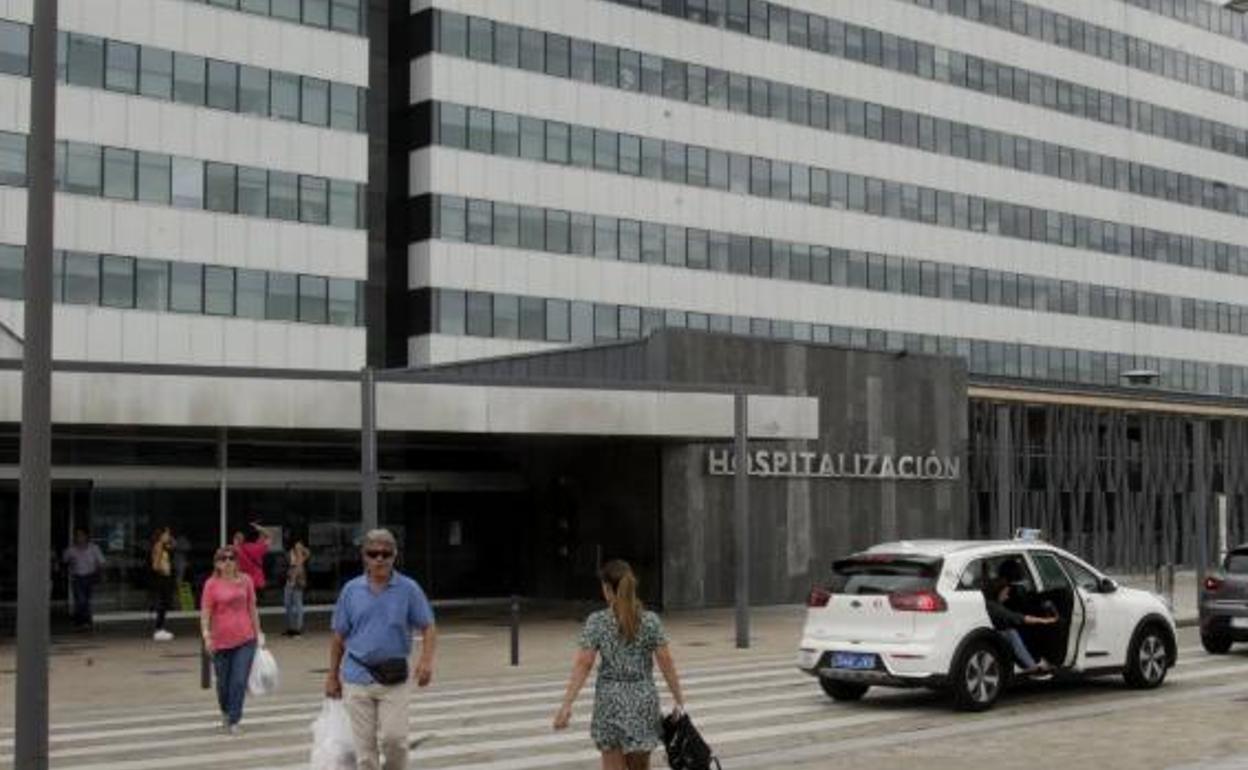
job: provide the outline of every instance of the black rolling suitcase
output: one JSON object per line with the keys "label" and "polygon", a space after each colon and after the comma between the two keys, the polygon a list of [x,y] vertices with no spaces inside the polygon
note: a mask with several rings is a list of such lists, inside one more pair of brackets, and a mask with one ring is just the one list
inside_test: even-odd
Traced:
{"label": "black rolling suitcase", "polygon": [[662,736],[668,759],[669,767],[673,770],[722,770],[720,763],[693,724],[688,714],[681,712],[674,712],[664,717],[662,725]]}

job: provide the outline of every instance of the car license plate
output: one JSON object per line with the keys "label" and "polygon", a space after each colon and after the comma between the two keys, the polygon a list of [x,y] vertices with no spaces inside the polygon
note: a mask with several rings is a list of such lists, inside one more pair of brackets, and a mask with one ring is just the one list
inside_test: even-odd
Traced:
{"label": "car license plate", "polygon": [[810,669],[814,667],[817,662],[819,656],[818,651],[811,649],[800,649],[798,655],[798,667],[804,669]]}
{"label": "car license plate", "polygon": [[833,668],[860,670],[869,670],[875,668],[876,658],[875,654],[865,654],[838,652],[833,654],[832,663]]}
{"label": "car license plate", "polygon": [[1232,628],[1248,628],[1248,617],[1232,617],[1230,624]]}

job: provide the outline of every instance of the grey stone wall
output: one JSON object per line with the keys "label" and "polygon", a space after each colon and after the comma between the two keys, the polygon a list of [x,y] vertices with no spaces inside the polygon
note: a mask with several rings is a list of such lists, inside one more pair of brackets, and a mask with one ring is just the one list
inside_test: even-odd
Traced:
{"label": "grey stone wall", "polygon": [[[751,600],[757,604],[800,601],[815,581],[824,579],[833,558],[887,539],[965,536],[968,530],[966,495],[967,396],[965,368],[960,360],[933,356],[856,351],[815,344],[784,343],[709,334],[669,333],[653,336],[647,349],[649,371],[671,382],[730,384],[744,381],[764,391],[817,396],[820,403],[820,440],[751,444],[751,448],[782,448],[798,451],[888,453],[961,457],[961,477],[956,481],[750,478]],[[661,457],[663,600],[668,608],[725,605],[733,602],[733,479],[707,475],[707,449],[731,447],[727,444],[665,445]]]}

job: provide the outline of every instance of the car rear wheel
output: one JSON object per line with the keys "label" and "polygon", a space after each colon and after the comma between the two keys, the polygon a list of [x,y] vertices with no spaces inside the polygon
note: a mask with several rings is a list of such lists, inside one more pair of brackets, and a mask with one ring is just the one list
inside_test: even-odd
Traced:
{"label": "car rear wheel", "polygon": [[869,689],[869,685],[835,680],[820,677],[819,681],[822,688],[827,695],[837,701],[856,701],[861,699]]}
{"label": "car rear wheel", "polygon": [[1166,677],[1168,669],[1168,653],[1166,641],[1160,628],[1154,624],[1144,626],[1137,630],[1129,646],[1127,660],[1123,675],[1128,685],[1135,688],[1150,689],[1159,686]]}
{"label": "car rear wheel", "polygon": [[1002,692],[1006,681],[1006,663],[997,647],[985,640],[970,643],[963,652],[954,668],[952,682],[955,705],[959,710],[972,711],[983,711],[992,707]]}
{"label": "car rear wheel", "polygon": [[1202,645],[1207,652],[1211,654],[1226,654],[1230,649],[1232,645],[1232,640],[1228,634],[1222,633],[1215,632],[1206,634],[1202,633],[1201,638]]}

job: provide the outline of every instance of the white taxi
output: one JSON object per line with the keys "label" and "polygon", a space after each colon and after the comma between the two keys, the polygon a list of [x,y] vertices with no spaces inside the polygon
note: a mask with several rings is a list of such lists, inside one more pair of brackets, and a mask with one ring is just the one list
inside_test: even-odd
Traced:
{"label": "white taxi", "polygon": [[811,591],[798,657],[799,669],[816,677],[827,695],[842,702],[861,698],[871,686],[928,687],[951,690],[957,707],[968,711],[990,709],[1013,678],[1019,675],[1010,643],[989,619],[985,591],[989,585],[1011,585],[1006,607],[1021,614],[1057,616],[1051,625],[1024,625],[1018,630],[1033,658],[1047,661],[1059,677],[1119,674],[1134,688],[1151,688],[1162,684],[1176,657],[1175,624],[1168,606],[1155,594],[1120,586],[1076,556],[1040,541],[1033,533],[1012,541],[913,541],[882,544],[834,563],[830,582]]}

